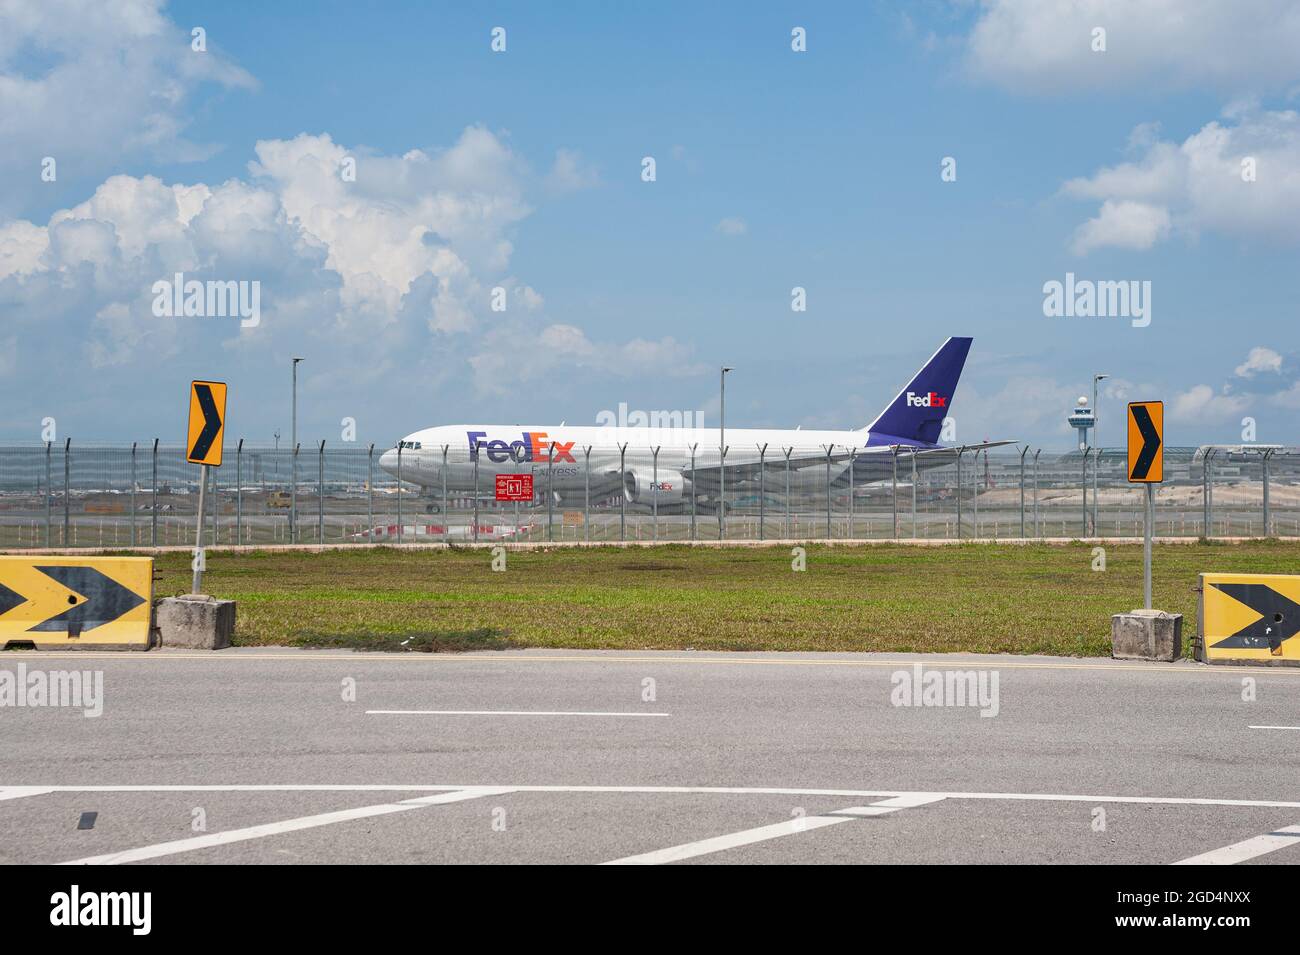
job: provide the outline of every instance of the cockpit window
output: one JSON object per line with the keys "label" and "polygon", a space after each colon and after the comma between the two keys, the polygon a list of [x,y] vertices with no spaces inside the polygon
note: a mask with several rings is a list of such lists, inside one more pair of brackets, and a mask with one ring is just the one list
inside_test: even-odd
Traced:
{"label": "cockpit window", "polygon": [[410,441],[399,441],[399,448],[413,450],[422,450],[422,442]]}

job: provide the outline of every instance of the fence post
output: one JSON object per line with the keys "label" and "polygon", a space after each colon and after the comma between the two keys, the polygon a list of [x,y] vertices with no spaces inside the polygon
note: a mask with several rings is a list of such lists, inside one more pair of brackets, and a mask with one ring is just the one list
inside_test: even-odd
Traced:
{"label": "fence post", "polygon": [[374,543],[373,500],[373,456],[374,444],[370,443],[368,448],[367,465],[367,528],[365,538],[359,538],[359,543],[365,541]]}
{"label": "fence post", "polygon": [[1083,449],[1082,460],[1082,473],[1081,477],[1082,495],[1082,516],[1081,539],[1088,537],[1088,503],[1087,480],[1087,463],[1089,454],[1091,449],[1085,446]]}
{"label": "fence post", "polygon": [[783,449],[785,460],[785,497],[783,538],[790,539],[791,469],[791,454],[795,448],[791,446]]}
{"label": "fence post", "polygon": [[1019,480],[1019,519],[1020,529],[1019,538],[1023,541],[1025,534],[1025,456],[1028,450],[1028,445],[1025,445],[1020,454]]}
{"label": "fence post", "polygon": [[1212,536],[1212,482],[1210,468],[1212,458],[1215,450],[1207,448],[1203,461],[1203,537],[1208,541]]}
{"label": "fence post", "polygon": [[321,439],[318,451],[318,544],[324,545],[325,539],[324,500],[325,496],[324,473],[324,450],[326,441]]}
{"label": "fence post", "polygon": [[157,488],[158,454],[159,439],[155,438],[153,443],[152,460],[152,485],[151,538],[151,546],[157,546]]}
{"label": "fence post", "polygon": [[620,512],[620,541],[626,541],[625,530],[626,477],[625,470],[625,453],[627,446],[626,441],[620,448],[620,483],[619,490]]}
{"label": "fence post", "polygon": [[768,445],[766,443],[759,447],[760,461],[760,508],[759,541],[765,540],[765,453]]}
{"label": "fence post", "polygon": [[64,514],[62,547],[68,547],[70,534],[70,444],[71,440],[69,436],[65,442],[64,469],[65,473],[64,478],[63,509]]}
{"label": "fence post", "polygon": [[1275,449],[1264,450],[1262,462],[1263,520],[1263,535],[1266,539],[1272,536],[1271,531],[1271,520],[1270,501],[1269,460]]}
{"label": "fence post", "polygon": [[450,510],[447,485],[449,444],[443,444],[442,449],[441,494],[441,506],[444,528],[444,541],[450,540]]}
{"label": "fence post", "polygon": [[52,447],[52,441],[46,441],[46,448],[45,512],[45,544],[47,548],[51,546],[52,532],[52,469],[51,465]]}
{"label": "fence post", "polygon": [[137,443],[133,441],[131,451],[131,486],[130,505],[131,509],[130,538],[131,546],[135,547],[137,543],[136,520],[136,486],[137,482],[136,459]]}
{"label": "fence post", "polygon": [[237,445],[236,456],[236,526],[235,543],[238,547],[242,543],[242,448],[244,439],[240,438]]}
{"label": "fence post", "polygon": [[698,445],[698,441],[690,446],[691,454],[691,472],[692,476],[691,487],[691,515],[690,532],[692,541],[697,540],[696,517],[696,487],[698,476],[695,472],[696,464],[696,452]]}
{"label": "fence post", "polygon": [[554,501],[553,480],[553,467],[556,442],[552,441],[548,455],[547,480],[547,516],[548,520],[547,537],[548,542],[553,540],[553,505]]}
{"label": "fence post", "polygon": [[1092,529],[1094,537],[1100,537],[1098,498],[1100,461],[1101,448],[1099,445],[1094,452],[1093,470],[1092,521]]}
{"label": "fence post", "polygon": [[892,514],[893,530],[892,535],[894,540],[897,541],[899,536],[897,490],[898,492],[898,470],[897,470],[899,447],[897,444],[892,447],[892,493],[891,497],[892,501]]}
{"label": "fence post", "polygon": [[289,528],[289,544],[296,544],[298,540],[297,503],[297,462],[300,442],[293,447],[291,454],[290,497]]}
{"label": "fence post", "polygon": [[657,461],[660,450],[660,446],[653,446],[652,449],[652,490],[654,495],[652,501],[652,540],[657,542],[658,538],[658,525],[657,521],[658,509],[659,484],[657,474]]}
{"label": "fence post", "polygon": [[967,448],[964,446],[958,449],[957,460],[956,489],[957,516],[956,519],[956,532],[958,540],[962,539],[962,469],[961,471],[962,458]]}
{"label": "fence post", "polygon": [[832,539],[832,504],[831,481],[831,464],[834,444],[830,445],[823,445],[826,452],[826,475],[825,488],[827,501],[826,502],[826,536],[827,540]]}
{"label": "fence post", "polygon": [[912,484],[911,503],[911,535],[914,540],[917,536],[917,471],[916,462],[917,452],[914,447],[910,452],[911,466],[911,480]]}
{"label": "fence post", "polygon": [[1033,469],[1033,516],[1035,535],[1036,538],[1041,539],[1042,535],[1042,529],[1040,521],[1039,506],[1039,456],[1043,448],[1035,449]]}
{"label": "fence post", "polygon": [[[403,442],[399,440],[398,453],[397,486],[397,544],[401,545],[403,537],[402,486],[402,478]],[[477,468],[475,474],[477,492]],[[476,527],[475,534],[478,532]]]}
{"label": "fence post", "polygon": [[472,538],[474,543],[478,543],[479,529],[479,445],[476,437],[471,447],[473,466],[472,518],[473,522]]}
{"label": "fence post", "polygon": [[[855,523],[854,476],[856,459],[856,446],[850,448],[848,468],[848,539],[854,539],[856,534]],[[870,520],[867,524],[870,528]]]}
{"label": "fence post", "polygon": [[584,449],[585,466],[584,471],[584,538],[585,542],[590,542],[590,457],[592,446],[588,445]]}
{"label": "fence post", "polygon": [[[972,504],[973,520],[973,539],[979,539],[980,533],[978,517],[979,499],[981,488],[982,477],[979,467],[981,449],[975,448],[973,460],[973,469],[975,474]],[[985,466],[987,469],[987,449],[984,449],[985,457]]]}

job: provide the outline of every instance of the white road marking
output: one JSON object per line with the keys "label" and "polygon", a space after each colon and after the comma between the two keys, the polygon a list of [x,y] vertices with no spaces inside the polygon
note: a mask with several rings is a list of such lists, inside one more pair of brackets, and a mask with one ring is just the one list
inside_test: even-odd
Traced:
{"label": "white road marking", "polygon": [[892,798],[867,806],[851,807],[829,813],[795,818],[778,823],[687,843],[663,849],[609,861],[605,865],[656,865],[679,861],[850,821],[861,817],[883,815],[903,809],[939,801],[945,797],[930,793],[917,793]]}
{"label": "white road marking", "polygon": [[441,715],[464,716],[535,716],[556,717],[560,716],[583,717],[667,717],[671,715],[666,712],[622,712],[600,711],[500,711],[491,710],[483,711],[456,710],[367,710],[365,715]]}
{"label": "white road marking", "polygon": [[10,800],[49,793],[51,789],[47,787],[23,786],[13,786],[9,787],[0,787],[0,801]]}
{"label": "white road marking", "polygon": [[1265,725],[1251,725],[1247,728],[1261,730],[1300,730],[1300,726]]}
{"label": "white road marking", "polygon": [[1232,865],[1288,847],[1300,845],[1300,825],[1286,827],[1267,834],[1255,837],[1218,849],[1175,862],[1173,865]]}
{"label": "white road marking", "polygon": [[290,819],[277,822],[183,839],[102,855],[73,860],[61,864],[68,865],[108,865],[135,862],[216,846],[252,840],[351,820],[407,811],[425,807],[508,793],[510,789],[494,787],[475,787],[405,800],[395,803],[385,803]]}
{"label": "white road marking", "polygon": [[54,793],[134,792],[139,793],[216,792],[432,792],[490,788],[514,792],[564,793],[756,795],[820,796],[879,799],[930,796],[952,799],[1136,804],[1151,805],[1182,805],[1300,809],[1300,801],[1246,799],[1078,794],[985,792],[948,792],[771,787],[741,787],[614,785],[509,785],[497,787],[463,784],[224,784],[46,785],[26,787],[0,785],[0,789],[25,788]]}

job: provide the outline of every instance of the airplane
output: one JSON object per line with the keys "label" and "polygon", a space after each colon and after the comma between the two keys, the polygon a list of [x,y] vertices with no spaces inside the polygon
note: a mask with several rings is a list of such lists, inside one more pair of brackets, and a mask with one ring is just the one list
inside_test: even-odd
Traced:
{"label": "airplane", "polygon": [[679,512],[692,505],[701,513],[714,513],[723,494],[757,494],[761,473],[769,494],[783,490],[786,471],[822,467],[835,487],[892,479],[895,466],[920,470],[951,462],[956,451],[975,451],[1016,443],[1012,440],[988,441],[956,448],[938,444],[972,340],[968,337],[949,337],[872,423],[857,430],[731,429],[709,428],[663,428],[547,425],[444,425],[413,432],[380,456],[380,467],[403,482],[417,484],[434,511],[443,495],[493,498],[496,474],[531,474],[543,501],[548,488],[557,503],[614,500],[621,495],[627,504],[664,513]]}

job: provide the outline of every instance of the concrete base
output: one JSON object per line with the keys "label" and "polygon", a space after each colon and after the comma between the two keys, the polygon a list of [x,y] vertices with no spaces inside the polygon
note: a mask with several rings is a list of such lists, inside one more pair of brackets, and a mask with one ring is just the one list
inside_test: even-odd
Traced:
{"label": "concrete base", "polygon": [[156,607],[156,622],[161,646],[180,647],[195,649],[223,649],[230,646],[235,624],[236,601],[218,599],[207,595],[184,595],[160,599]]}
{"label": "concrete base", "polygon": [[1182,657],[1182,615],[1156,610],[1143,609],[1124,614],[1117,614],[1112,617],[1112,658],[1124,659],[1174,662]]}

